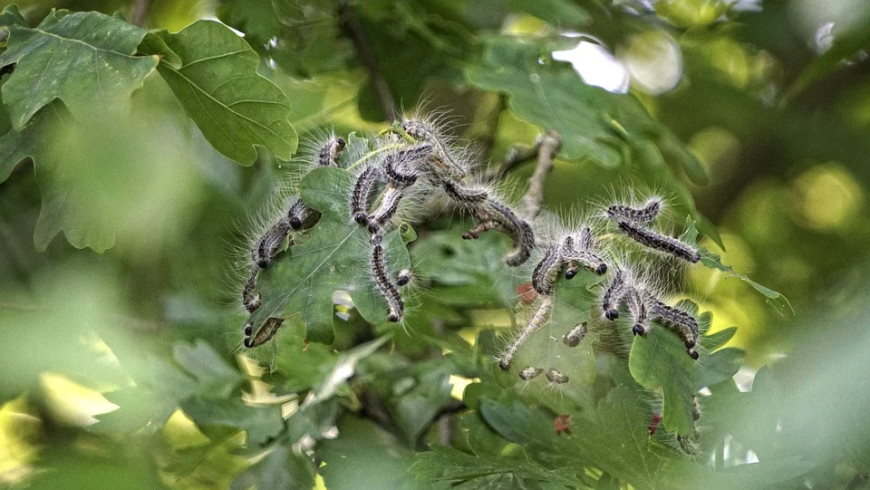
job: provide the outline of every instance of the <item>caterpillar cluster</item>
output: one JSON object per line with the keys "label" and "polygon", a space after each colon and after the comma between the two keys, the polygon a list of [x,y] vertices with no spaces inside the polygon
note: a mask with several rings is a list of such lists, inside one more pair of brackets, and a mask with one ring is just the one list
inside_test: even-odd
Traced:
{"label": "caterpillar cluster", "polygon": [[[499,367],[506,371],[510,369],[518,350],[532,335],[549,321],[553,308],[553,297],[558,278],[563,271],[565,279],[570,280],[582,269],[602,276],[610,272],[610,277],[601,289],[599,305],[606,320],[613,321],[619,317],[620,306],[629,313],[634,335],[647,336],[653,321],[678,334],[692,360],[700,356],[695,349],[700,335],[697,320],[689,313],[665,303],[657,295],[655,288],[649,287],[627,268],[609,267],[606,251],[601,249],[591,227],[583,226],[576,230],[561,234],[547,246],[531,274],[531,286],[541,299],[536,312],[497,359]],[[618,203],[606,207],[606,217],[616,222],[619,231],[643,245],[657,252],[664,252],[694,264],[701,258],[699,252],[683,242],[651,230],[650,225],[657,219],[664,207],[663,199],[653,197],[640,206]],[[559,373],[553,374],[537,366],[529,366],[519,370],[519,378],[528,381],[546,372],[548,381],[555,383],[567,382],[567,378]],[[587,333],[587,324],[579,323],[563,336],[564,343],[570,347],[578,346]]]}
{"label": "caterpillar cluster", "polygon": [[700,253],[692,247],[679,240],[655,231],[649,228],[658,216],[663,207],[663,201],[658,198],[652,198],[646,202],[642,208],[634,208],[623,204],[611,205],[606,212],[607,216],[617,224],[619,231],[641,245],[648,248],[662,252],[691,263],[697,263],[700,259]]}
{"label": "caterpillar cluster", "polygon": [[[485,231],[498,230],[512,237],[514,249],[504,260],[508,266],[519,266],[529,258],[535,245],[535,237],[530,224],[518,216],[516,212],[485,189],[467,186],[462,182],[468,175],[467,169],[455,155],[451,146],[434,125],[422,120],[405,119],[391,130],[403,137],[404,145],[393,144],[395,148],[385,152],[381,158],[363,169],[357,175],[349,197],[349,212],[351,219],[368,230],[371,244],[371,272],[378,290],[388,304],[388,322],[400,322],[404,314],[404,302],[397,287],[409,281],[408,275],[397,277],[395,283],[388,275],[386,269],[386,252],[382,245],[382,238],[404,200],[409,197],[441,191],[448,199],[470,211],[478,220],[478,224],[462,236],[466,239],[478,238]],[[371,210],[372,195],[379,184],[383,184],[384,189],[376,206]]]}
{"label": "caterpillar cluster", "polygon": [[[476,217],[477,224],[463,235],[463,239],[475,239],[488,230],[500,231],[511,237],[514,249],[504,259],[508,266],[516,267],[527,261],[536,245],[532,226],[490,190],[466,184],[471,179],[461,151],[431,122],[419,119],[406,119],[396,124],[375,140],[377,148],[368,154],[378,157],[362,159],[350,167],[355,179],[347,199],[350,219],[366,229],[369,235],[369,269],[374,285],[387,304],[387,321],[401,322],[405,312],[405,303],[399,288],[411,282],[412,273],[408,268],[392,276],[388,270],[388,252],[383,240],[395,217],[408,201],[419,202],[438,194]],[[256,311],[263,301],[256,289],[257,277],[261,270],[268,268],[284,248],[293,244],[292,231],[311,229],[317,222],[320,214],[310,209],[297,197],[290,197],[285,202],[280,216],[252,241],[250,248],[250,274],[242,289],[242,304],[249,313]],[[244,347],[255,347],[270,340],[281,325],[282,318],[270,318],[254,335],[251,321],[244,325]],[[346,147],[345,139],[332,137],[316,153],[311,166],[338,166],[338,156]]]}
{"label": "caterpillar cluster", "polygon": [[[282,211],[274,222],[269,225],[264,232],[253,240],[250,249],[250,273],[242,290],[242,304],[249,313],[255,312],[262,304],[261,296],[256,290],[257,279],[260,271],[268,268],[283,249],[284,243],[288,247],[293,245],[292,231],[309,229],[315,225],[320,217],[318,212],[310,209],[298,196],[289,196],[284,200]],[[243,343],[245,347],[252,348],[269,341],[276,333],[283,323],[283,318],[270,317],[253,337],[253,325],[249,320],[243,327]],[[313,165],[323,167],[338,166],[338,156],[346,146],[346,140],[336,137],[330,137],[317,153]]]}

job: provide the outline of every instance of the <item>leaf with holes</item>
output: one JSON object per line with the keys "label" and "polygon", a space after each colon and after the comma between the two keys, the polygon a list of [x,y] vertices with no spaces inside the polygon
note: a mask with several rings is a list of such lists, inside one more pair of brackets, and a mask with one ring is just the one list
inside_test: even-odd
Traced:
{"label": "leaf with holes", "polygon": [[161,55],[162,59],[158,70],[189,115],[196,123],[208,141],[219,151],[236,162],[246,165],[252,164],[257,156],[256,146],[267,148],[279,159],[288,160],[296,150],[299,138],[290,122],[290,101],[277,86],[257,73],[259,57],[246,41],[218,22],[202,20],[194,23],[176,34],[160,31],[151,34],[140,47],[142,52]]}

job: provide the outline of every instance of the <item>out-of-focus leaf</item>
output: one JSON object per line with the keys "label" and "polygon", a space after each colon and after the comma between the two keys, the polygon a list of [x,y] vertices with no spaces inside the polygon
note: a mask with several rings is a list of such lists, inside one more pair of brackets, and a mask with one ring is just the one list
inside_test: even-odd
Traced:
{"label": "out-of-focus leaf", "polygon": [[533,461],[525,461],[494,455],[474,455],[465,453],[448,446],[436,446],[432,450],[418,454],[411,469],[422,482],[449,482],[453,488],[473,488],[479,489],[522,488],[559,488],[563,486],[570,488],[583,488],[585,483],[570,478],[558,471],[550,470],[541,466]]}
{"label": "out-of-focus leaf", "polygon": [[246,490],[252,487],[259,489],[286,489],[291,488],[308,489],[313,488],[315,479],[316,471],[312,462],[305,455],[297,454],[284,445],[276,444],[270,448],[268,454],[238,476],[233,482],[231,488],[235,490]]}
{"label": "out-of-focus leaf", "polygon": [[[176,34],[160,31],[154,34],[164,40],[163,46],[151,39],[139,47],[143,52],[165,56],[157,69],[208,141],[219,151],[240,164],[251,165],[257,157],[256,146],[267,148],[279,159],[288,160],[296,150],[299,138],[290,122],[290,102],[279,88],[257,73],[258,56],[245,41],[222,24],[211,21],[198,21]],[[164,47],[169,48],[168,52],[150,51]],[[173,62],[180,59],[181,67],[174,66]]]}
{"label": "out-of-focus leaf", "polygon": [[200,394],[205,397],[226,398],[230,393],[243,379],[242,375],[228,364],[215,352],[211,346],[202,340],[198,340],[194,345],[183,343],[176,344],[173,350],[173,357],[181,366],[196,378],[200,386]]}
{"label": "out-of-focus leaf", "polygon": [[555,26],[566,26],[577,27],[585,25],[592,19],[587,11],[576,3],[569,0],[543,0],[530,2],[522,0],[510,0],[510,4],[515,8],[523,10]]}
{"label": "out-of-focus leaf", "polygon": [[200,398],[192,398],[184,402],[181,407],[188,416],[201,427],[227,427],[247,431],[248,444],[255,447],[266,442],[280,433],[284,426],[279,405],[264,406],[249,406],[238,399],[216,400],[208,400]]}
{"label": "out-of-focus leaf", "polygon": [[[335,168],[315,168],[299,183],[303,201],[321,214],[320,222],[304,237],[296,237],[298,243],[290,248],[269,268],[260,273],[257,289],[261,293],[263,305],[251,316],[255,331],[270,317],[281,317],[300,314],[306,325],[309,340],[330,344],[333,340],[333,293],[338,290],[348,291],[358,311],[370,323],[377,325],[386,321],[387,305],[370,276],[371,249],[368,231],[350,219],[348,201],[354,180],[347,170]],[[388,271],[396,271],[409,267],[410,259],[399,232],[395,229],[385,235],[383,244],[388,262]]]}
{"label": "out-of-focus leaf", "polygon": [[27,28],[14,21],[14,14],[8,11],[4,19],[13,21],[9,27],[9,47],[0,57],[0,68],[15,63],[15,70],[2,88],[4,104],[8,107],[13,127],[22,129],[38,111],[59,98],[74,115],[88,113],[96,106],[107,106],[127,97],[142,84],[143,80],[158,64],[155,56],[133,56],[146,31],[127,23],[120,19],[95,12],[79,12],[53,11],[34,29]]}
{"label": "out-of-focus leaf", "polygon": [[691,153],[684,149],[673,134],[665,127],[653,119],[633,96],[613,93],[585,84],[580,77],[565,64],[552,62],[549,52],[542,46],[506,38],[491,38],[488,42],[484,64],[471,66],[465,72],[471,83],[483,89],[508,93],[510,106],[517,114],[533,123],[543,130],[553,129],[562,136],[563,146],[559,157],[570,160],[589,159],[606,168],[614,168],[623,164],[630,147],[648,140],[655,143],[672,157],[671,164],[684,168],[689,176],[700,183],[704,180],[703,169]]}
{"label": "out-of-focus leaf", "polygon": [[0,14],[0,28],[7,29],[11,26],[25,26],[27,25],[26,21],[20,12],[17,6],[13,5],[8,5]]}
{"label": "out-of-focus leaf", "polygon": [[[743,351],[733,348],[721,349],[715,352],[710,352],[710,345],[719,346],[728,334],[701,337],[699,351],[700,357],[696,362],[687,355],[683,344],[677,335],[655,322],[646,337],[635,337],[631,349],[629,364],[632,376],[644,387],[652,389],[661,388],[663,396],[662,422],[667,429],[682,435],[691,435],[694,431],[692,409],[693,399],[699,389],[709,384],[716,384],[734,375],[739,368],[743,357]],[[708,312],[697,317],[700,332],[704,334],[709,327],[712,317]],[[694,315],[697,309],[694,305],[684,301],[679,307]],[[627,332],[631,327],[625,326]]]}
{"label": "out-of-focus leaf", "polygon": [[318,454],[327,464],[319,470],[328,489],[335,490],[371,488],[412,489],[426,487],[415,482],[413,476],[408,472],[413,459],[413,452],[402,446],[389,434],[369,421],[351,416],[345,416],[338,425],[340,437],[321,442],[318,448]]}

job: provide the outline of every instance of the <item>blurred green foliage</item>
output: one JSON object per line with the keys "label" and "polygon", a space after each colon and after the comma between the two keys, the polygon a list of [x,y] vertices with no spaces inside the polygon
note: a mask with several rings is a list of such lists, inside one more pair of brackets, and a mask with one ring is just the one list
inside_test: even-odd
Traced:
{"label": "blurred green foliage", "polygon": [[[3,486],[46,488],[758,488],[863,488],[870,477],[870,434],[862,416],[870,408],[867,346],[870,156],[870,6],[860,0],[421,0],[72,0],[0,2],[0,95],[0,360],[0,482]],[[298,171],[306,148],[329,128],[362,146],[362,135],[387,128],[389,105],[449,112],[454,135],[476,146],[482,173],[496,173],[514,145],[530,146],[542,131],[556,129],[565,143],[545,186],[547,215],[576,216],[633,188],[664,193],[673,205],[665,226],[681,232],[705,249],[702,263],[668,279],[702,323],[701,360],[693,364],[675,337],[660,330],[634,340],[622,318],[613,328],[590,316],[597,276],[559,282],[552,319],[519,353],[518,364],[547,363],[572,379],[561,388],[500,371],[492,362],[509,331],[530,314],[521,294],[529,272],[501,266],[509,242],[499,235],[463,242],[461,217],[446,214],[389,237],[395,267],[411,264],[417,276],[407,317],[400,327],[385,323],[382,304],[365,276],[365,233],[343,220],[347,171],[315,171],[294,188],[323,215],[320,224],[263,276],[264,317],[276,312],[286,319],[274,340],[252,351],[239,346],[245,314],[238,300],[251,226]],[[530,161],[509,167],[502,182],[506,196],[518,197],[535,166]],[[567,326],[590,321],[590,337],[572,351],[560,341]],[[588,53],[591,48],[600,58],[554,59],[554,52]],[[593,84],[604,73],[627,82],[602,88]]]}

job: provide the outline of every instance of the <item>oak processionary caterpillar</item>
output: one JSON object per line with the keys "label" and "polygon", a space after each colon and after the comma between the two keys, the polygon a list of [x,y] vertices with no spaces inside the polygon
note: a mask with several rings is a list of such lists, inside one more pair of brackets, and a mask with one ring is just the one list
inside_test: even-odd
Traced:
{"label": "oak processionary caterpillar", "polygon": [[567,333],[563,337],[563,342],[569,347],[574,347],[578,346],[585,336],[587,332],[587,322],[583,322],[576,325]]}
{"label": "oak processionary caterpillar", "polygon": [[622,204],[611,205],[607,210],[607,216],[616,222],[619,230],[634,241],[648,248],[661,251],[691,263],[697,263],[701,257],[697,250],[675,238],[657,232],[647,228],[658,216],[664,205],[663,201],[659,198],[650,198],[642,208],[635,208]]}

